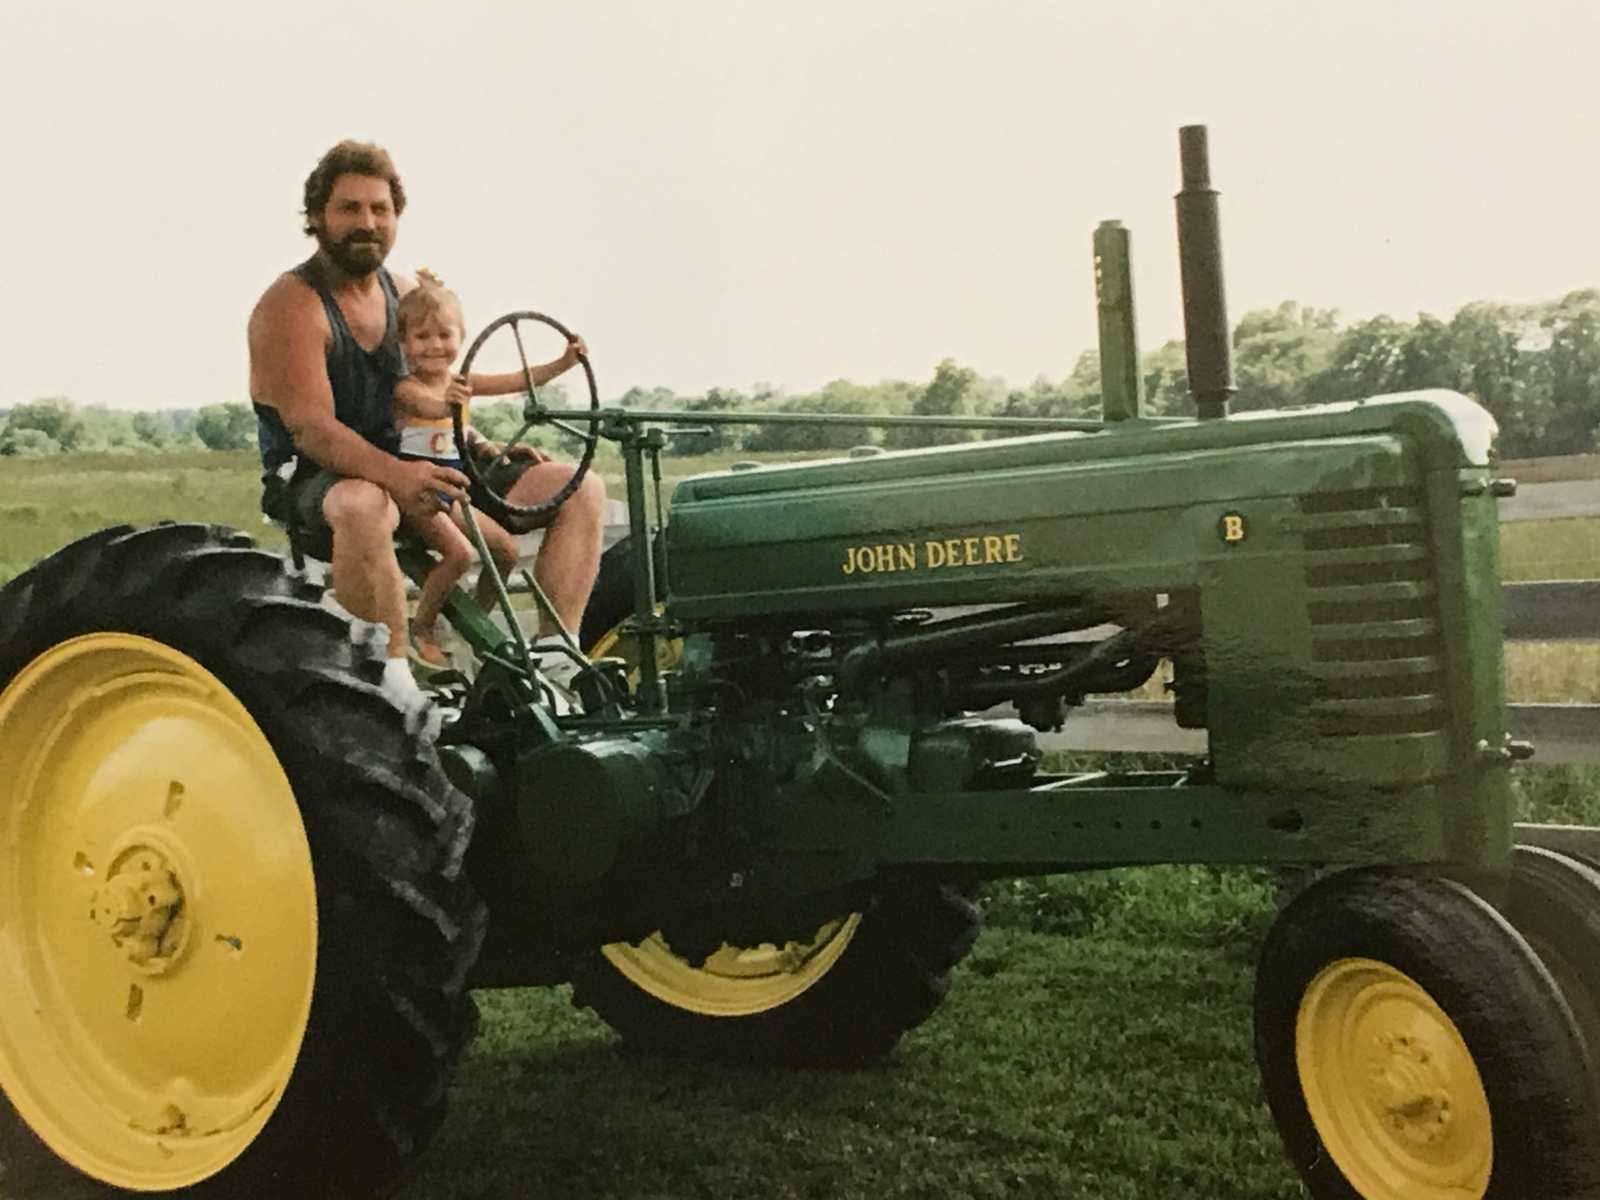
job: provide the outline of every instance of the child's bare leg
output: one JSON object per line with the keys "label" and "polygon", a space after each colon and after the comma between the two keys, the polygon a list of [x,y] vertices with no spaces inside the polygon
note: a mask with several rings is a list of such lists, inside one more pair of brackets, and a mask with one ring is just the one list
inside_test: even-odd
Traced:
{"label": "child's bare leg", "polygon": [[[515,537],[500,524],[479,510],[474,513],[481,534],[501,575],[507,579],[519,563],[520,549]],[[474,597],[480,606],[488,608],[495,604],[496,598],[492,580],[486,568],[480,574]]]}
{"label": "child's bare leg", "polygon": [[458,529],[448,513],[441,513],[412,525],[426,544],[441,555],[440,560],[428,574],[422,585],[412,626],[413,636],[423,657],[432,662],[436,655],[442,665],[443,655],[438,646],[435,630],[436,620],[449,594],[476,559],[476,553],[464,534]]}

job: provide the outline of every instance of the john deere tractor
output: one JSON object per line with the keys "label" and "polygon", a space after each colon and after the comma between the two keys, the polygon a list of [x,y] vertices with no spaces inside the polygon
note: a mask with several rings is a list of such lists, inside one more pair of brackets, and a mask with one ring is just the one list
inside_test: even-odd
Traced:
{"label": "john deere tractor", "polygon": [[[108,1190],[284,1197],[372,1194],[428,1143],[475,1018],[471,989],[561,983],[638,1048],[740,1061],[854,1065],[882,1055],[935,1010],[978,929],[977,886],[999,877],[1155,862],[1273,864],[1316,876],[1279,914],[1260,953],[1254,1040],[1268,1104],[1311,1195],[1386,1200],[1600,1197],[1600,1117],[1591,1047],[1600,1048],[1600,875],[1583,854],[1515,846],[1508,775],[1528,749],[1507,737],[1491,418],[1467,398],[1441,391],[1234,417],[1216,204],[1200,126],[1183,130],[1178,214],[1194,417],[1156,419],[1143,413],[1125,230],[1109,221],[1095,235],[1105,419],[965,420],[998,436],[956,445],[700,475],[678,485],[664,520],[658,455],[674,431],[772,416],[602,408],[590,372],[588,408],[527,411],[580,436],[585,470],[601,437],[618,444],[626,469],[631,535],[609,551],[582,630],[552,645],[584,660],[573,698],[552,687],[500,584],[500,622],[460,594],[448,612],[473,662],[438,679],[429,709],[405,712],[381,689],[383,637],[324,608],[320,589],[232,529],[190,524],[109,528],[64,548],[0,589],[0,1081],[7,1101],[0,1153],[49,1152]],[[1181,770],[1052,773],[1037,742],[1091,696],[1137,688],[1165,678],[1177,726],[1205,732],[1208,749]]]}

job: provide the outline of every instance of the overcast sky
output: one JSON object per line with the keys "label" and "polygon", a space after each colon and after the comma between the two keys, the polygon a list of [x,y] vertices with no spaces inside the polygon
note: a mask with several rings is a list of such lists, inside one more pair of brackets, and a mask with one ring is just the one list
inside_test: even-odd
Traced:
{"label": "overcast sky", "polygon": [[813,388],[831,379],[927,378],[943,356],[1016,383],[1063,374],[1095,340],[1090,241],[1096,222],[1117,217],[1132,229],[1142,345],[1180,335],[1173,214],[1179,125],[1208,123],[1222,210],[1231,315],[1291,298],[1355,316],[1447,314],[1471,299],[1539,300],[1600,283],[1600,4],[1572,2],[1332,3],[874,0],[612,3],[161,3],[5,0],[0,46],[1,407],[47,394],[131,409],[245,400],[244,320],[262,288],[309,251],[297,215],[303,178],[325,148],[344,135],[375,139],[392,150],[411,195],[391,264],[432,267],[460,292],[473,328],[510,308],[541,308],[585,333],[607,399],[631,385]]}

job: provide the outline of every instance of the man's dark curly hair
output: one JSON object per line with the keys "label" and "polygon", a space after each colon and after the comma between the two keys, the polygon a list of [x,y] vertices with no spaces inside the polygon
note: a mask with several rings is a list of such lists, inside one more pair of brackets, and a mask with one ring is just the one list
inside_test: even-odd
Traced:
{"label": "man's dark curly hair", "polygon": [[316,233],[311,221],[312,214],[321,214],[329,201],[336,180],[343,174],[354,173],[381,179],[389,183],[395,215],[399,216],[405,208],[405,191],[388,151],[372,143],[347,139],[337,144],[324,154],[306,180],[304,190],[304,232],[309,235]]}

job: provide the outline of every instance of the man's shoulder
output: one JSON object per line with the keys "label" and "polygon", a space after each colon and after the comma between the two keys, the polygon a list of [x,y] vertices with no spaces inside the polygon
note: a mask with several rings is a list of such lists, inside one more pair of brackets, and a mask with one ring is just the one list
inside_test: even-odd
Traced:
{"label": "man's shoulder", "polygon": [[250,321],[252,326],[268,325],[295,324],[308,321],[326,330],[327,322],[321,301],[315,288],[293,268],[278,275],[262,294],[252,311]]}
{"label": "man's shoulder", "polygon": [[414,289],[417,285],[414,277],[397,270],[385,268],[389,275],[397,296],[403,296]]}
{"label": "man's shoulder", "polygon": [[304,276],[302,267],[297,266],[284,271],[277,275],[264,291],[259,303],[292,303],[296,302],[305,303],[318,298],[316,287]]}

